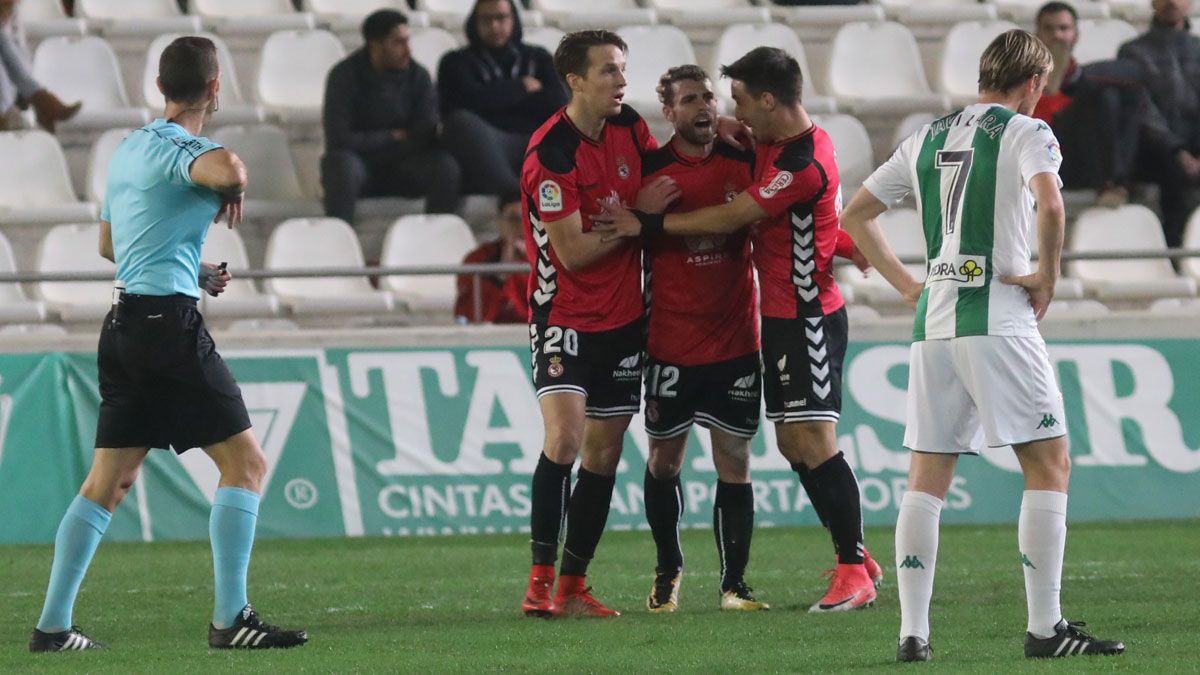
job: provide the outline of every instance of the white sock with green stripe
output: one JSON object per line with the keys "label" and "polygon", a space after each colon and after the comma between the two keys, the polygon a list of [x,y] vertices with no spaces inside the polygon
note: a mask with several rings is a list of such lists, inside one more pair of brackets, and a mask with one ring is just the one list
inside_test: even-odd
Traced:
{"label": "white sock with green stripe", "polygon": [[930,631],[929,624],[929,610],[932,593],[939,539],[940,512],[944,501],[927,493],[916,491],[906,491],[902,498],[895,533],[895,552],[898,586],[901,609],[901,622],[900,637],[916,636],[928,641]]}
{"label": "white sock with green stripe", "polygon": [[1061,579],[1067,530],[1066,521],[1067,493],[1038,490],[1026,490],[1023,495],[1018,525],[1018,538],[1021,566],[1024,573],[1028,614],[1027,631],[1037,637],[1046,638],[1055,635],[1055,627],[1062,618],[1060,602]]}

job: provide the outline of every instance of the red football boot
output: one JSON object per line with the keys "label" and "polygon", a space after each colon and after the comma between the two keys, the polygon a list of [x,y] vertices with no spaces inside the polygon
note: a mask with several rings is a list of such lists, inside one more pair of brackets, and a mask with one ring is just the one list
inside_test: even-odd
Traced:
{"label": "red football boot", "polygon": [[557,591],[554,601],[556,615],[561,616],[590,617],[619,617],[620,613],[605,606],[591,594],[591,587],[584,585],[586,580],[585,576],[564,575],[559,579]]}
{"label": "red football boot", "polygon": [[816,613],[842,611],[847,611],[872,605],[877,597],[875,587],[863,564],[839,564],[835,570],[831,570],[831,584],[825,596],[810,608],[810,612]]}
{"label": "red football boot", "polygon": [[864,548],[864,565],[868,575],[877,589],[882,585],[884,573],[881,567]]}
{"label": "red football boot", "polygon": [[555,577],[555,569],[553,565],[533,565],[530,573],[527,591],[522,604],[522,610],[527,616],[546,618],[555,615],[555,607],[551,595]]}

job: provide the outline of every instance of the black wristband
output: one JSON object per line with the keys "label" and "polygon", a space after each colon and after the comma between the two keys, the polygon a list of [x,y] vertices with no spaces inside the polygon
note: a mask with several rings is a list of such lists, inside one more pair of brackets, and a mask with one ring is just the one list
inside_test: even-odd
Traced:
{"label": "black wristband", "polygon": [[637,217],[641,225],[641,237],[650,237],[663,234],[665,230],[665,216],[661,214],[648,213],[635,209],[631,212]]}

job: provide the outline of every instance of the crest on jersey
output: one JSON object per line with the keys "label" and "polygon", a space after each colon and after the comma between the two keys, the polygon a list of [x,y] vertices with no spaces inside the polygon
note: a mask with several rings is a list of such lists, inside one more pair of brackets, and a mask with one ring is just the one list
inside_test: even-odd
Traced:
{"label": "crest on jersey", "polygon": [[779,192],[789,186],[793,181],[793,174],[788,171],[779,171],[768,185],[761,187],[759,191],[762,198],[769,199],[773,197]]}
{"label": "crest on jersey", "polygon": [[658,403],[654,399],[646,402],[645,414],[646,420],[652,423],[658,422],[660,415],[659,416]]}
{"label": "crest on jersey", "polygon": [[631,171],[626,161],[625,157],[619,155],[616,159],[618,176],[622,179],[627,179],[631,176]]}
{"label": "crest on jersey", "polygon": [[1059,143],[1055,141],[1048,144],[1047,147],[1047,152],[1054,161],[1058,162],[1062,162],[1062,155]]}
{"label": "crest on jersey", "polygon": [[538,189],[539,209],[543,212],[560,212],[563,208],[563,199],[561,187],[554,180],[545,180],[539,184]]}
{"label": "crest on jersey", "polygon": [[550,363],[547,369],[547,373],[552,377],[557,378],[563,376],[564,368],[562,364],[562,358],[558,356],[554,356],[549,359]]}
{"label": "crest on jersey", "polygon": [[739,193],[736,187],[731,183],[728,182],[724,185],[725,199],[726,202],[732,202],[736,197]]}

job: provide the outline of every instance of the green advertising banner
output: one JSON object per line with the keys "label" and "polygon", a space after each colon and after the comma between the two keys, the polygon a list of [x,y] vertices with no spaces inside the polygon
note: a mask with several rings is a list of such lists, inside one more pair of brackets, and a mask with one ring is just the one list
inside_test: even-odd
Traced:
{"label": "green advertising banner", "polygon": [[[269,463],[258,533],[266,537],[393,535],[511,532],[527,529],[530,505],[529,480],[542,446],[542,425],[523,347],[458,347],[427,349],[302,349],[230,350],[223,353],[238,380]],[[1050,347],[1065,397],[1073,461],[1071,519],[1086,520],[1200,517],[1200,415],[1200,343],[1194,340],[1051,342]],[[0,522],[0,542],[52,542],[61,515],[86,474],[91,458],[98,402],[94,353],[0,355],[0,510],[21,516]],[[909,456],[902,446],[908,346],[894,343],[852,343],[847,354],[839,444],[858,474],[868,524],[891,524],[904,489]],[[204,539],[218,474],[205,454],[195,450],[180,455],[155,451],[109,529],[109,537],[126,540]],[[1023,483],[1011,449],[999,448],[962,460],[943,515],[947,523],[1011,522],[1016,517]],[[772,426],[764,423],[752,446],[757,521],[761,526],[815,524],[815,515],[787,462],[777,453]],[[644,528],[641,485],[649,443],[637,416],[628,433],[608,526],[614,529]],[[685,527],[708,527],[716,478],[705,430],[693,429],[684,466]]]}

